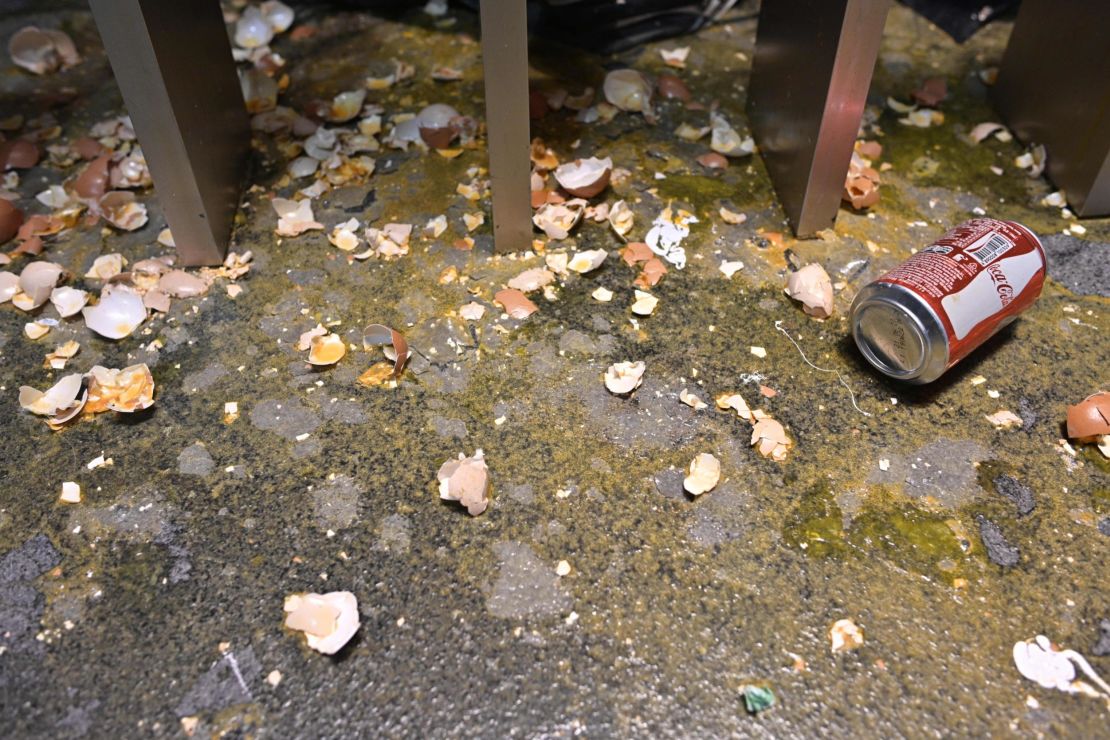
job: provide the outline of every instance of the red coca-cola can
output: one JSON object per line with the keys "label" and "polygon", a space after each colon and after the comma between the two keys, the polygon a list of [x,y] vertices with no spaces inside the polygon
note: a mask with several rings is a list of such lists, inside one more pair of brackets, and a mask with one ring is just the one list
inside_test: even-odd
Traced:
{"label": "red coca-cola can", "polygon": [[1032,231],[1019,223],[988,218],[967,220],[889,272],[864,287],[855,298],[851,311],[854,340],[866,359],[885,375],[920,384],[932,382],[1013,320],[1040,296],[1046,273],[1046,257],[1039,239]]}

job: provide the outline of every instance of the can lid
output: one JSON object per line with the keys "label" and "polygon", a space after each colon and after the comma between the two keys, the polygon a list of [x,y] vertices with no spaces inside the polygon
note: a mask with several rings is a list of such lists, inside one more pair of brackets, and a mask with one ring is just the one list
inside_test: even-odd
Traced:
{"label": "can lid", "polygon": [[902,306],[893,302],[874,300],[860,306],[854,324],[856,343],[869,362],[885,373],[893,377],[907,380],[919,376],[925,368],[928,353],[925,334],[916,317]]}

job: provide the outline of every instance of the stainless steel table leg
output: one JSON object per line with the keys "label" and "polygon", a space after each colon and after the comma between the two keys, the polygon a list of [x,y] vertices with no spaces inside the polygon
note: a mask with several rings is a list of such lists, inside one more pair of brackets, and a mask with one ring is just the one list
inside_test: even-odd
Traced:
{"label": "stainless steel table leg", "polygon": [[1085,0],[1023,0],[992,93],[1002,117],[1021,140],[1046,145],[1048,175],[1066,194],[1070,205],[1079,216],[1110,215],[1110,3]]}
{"label": "stainless steel table leg", "polygon": [[490,166],[495,251],[503,253],[530,250],[532,235],[530,187],[527,15],[525,0],[481,0],[482,49],[484,70],[487,138]]}
{"label": "stainless steel table leg", "polygon": [[249,142],[249,125],[220,8],[216,0],[90,0],[92,11],[146,160],[183,265],[218,264],[223,259],[236,210]]}
{"label": "stainless steel table leg", "polygon": [[834,225],[843,187],[880,44],[890,0],[765,0],[761,6],[749,93],[748,108],[753,132],[787,217],[800,238]]}

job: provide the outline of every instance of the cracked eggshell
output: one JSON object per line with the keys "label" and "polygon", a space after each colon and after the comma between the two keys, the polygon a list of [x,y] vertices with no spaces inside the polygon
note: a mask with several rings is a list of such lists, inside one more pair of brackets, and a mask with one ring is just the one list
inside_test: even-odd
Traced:
{"label": "cracked eggshell", "polygon": [[234,37],[235,43],[244,49],[252,49],[265,46],[273,39],[274,29],[263,14],[262,10],[255,6],[249,6],[243,12],[236,23]]}
{"label": "cracked eggshell", "polygon": [[640,386],[647,365],[642,361],[634,362],[620,362],[612,365],[605,371],[605,385],[610,392],[616,395],[627,395]]}
{"label": "cracked eggshell", "polygon": [[567,238],[570,232],[579,221],[583,213],[582,201],[572,201],[565,204],[556,204],[548,203],[539,208],[533,217],[533,223],[545,233],[550,239],[561,240]]}
{"label": "cracked eggshell", "polygon": [[187,298],[202,295],[207,292],[209,286],[204,280],[183,270],[175,269],[167,272],[160,277],[156,288],[161,292],[177,298]]}
{"label": "cracked eggshell", "polygon": [[323,654],[333,655],[348,643],[360,626],[357,599],[350,591],[338,591],[325,594],[310,593],[294,594],[286,597],[283,608],[286,614],[285,626],[304,633],[309,647]]}
{"label": "cracked eggshell", "polygon": [[135,194],[129,191],[116,191],[106,192],[98,202],[99,207],[105,220],[112,225],[125,231],[134,231],[146,224],[148,219],[146,205],[137,202]]}
{"label": "cracked eggshell", "polygon": [[599,194],[608,186],[613,166],[612,159],[608,157],[601,159],[594,157],[580,159],[560,165],[554,171],[554,177],[563,189],[572,195],[583,198],[591,198]]}
{"label": "cracked eggshell", "polygon": [[711,490],[719,483],[721,470],[719,460],[709,453],[699,453],[690,464],[687,475],[684,480],[683,485],[685,490],[694,496],[698,496]]}
{"label": "cracked eggshell", "polygon": [[1093,441],[1100,436],[1110,434],[1110,392],[1103,391],[1093,394],[1077,404],[1067,407],[1067,433],[1069,438],[1079,441]]}
{"label": "cracked eggshell", "polygon": [[315,220],[312,210],[312,204],[310,199],[305,199],[298,201],[281,198],[274,198],[271,202],[272,207],[279,218],[276,228],[276,234],[283,236],[296,236],[309,230],[324,229],[323,225]]}
{"label": "cracked eggshell", "polygon": [[3,270],[0,274],[0,303],[4,303],[12,299],[20,290],[20,278],[13,273]]}
{"label": "cracked eggshell", "polygon": [[27,265],[20,274],[19,287],[26,300],[16,304],[22,310],[31,310],[40,306],[49,299],[54,288],[64,272],[62,266],[55,263],[43,261],[36,261]]}
{"label": "cracked eggshell", "polygon": [[459,130],[453,122],[461,117],[457,110],[447,104],[432,104],[421,110],[414,119],[419,130],[420,138],[430,147],[436,149],[447,149],[459,134]]}
{"label": "cracked eggshell", "polygon": [[759,453],[764,456],[780,462],[785,460],[787,452],[792,443],[787,436],[781,423],[771,418],[761,418],[756,421],[754,426],[750,444],[757,447]]}
{"label": "cracked eggshell", "polygon": [[98,256],[83,277],[99,280],[108,280],[121,273],[125,263],[124,259],[121,254],[116,253]]}
{"label": "cracked eggshell", "polygon": [[603,249],[578,252],[571,257],[567,264],[567,269],[582,274],[590,272],[600,267],[607,257],[608,253]]}
{"label": "cracked eggshell", "polygon": [[53,386],[44,392],[29,386],[22,386],[19,391],[19,403],[22,408],[35,414],[50,416],[74,404],[81,393],[83,385],[83,376],[79,374],[70,374],[62,378]]}
{"label": "cracked eggshell", "polygon": [[494,296],[494,301],[502,306],[505,312],[513,319],[524,319],[537,311],[538,307],[519,290],[509,288],[497,292]]}
{"label": "cracked eggshell", "polygon": [[23,212],[6,199],[0,197],[0,246],[16,236],[24,220],[24,216]]}
{"label": "cracked eggshell", "polygon": [[333,333],[322,336],[316,336],[311,339],[309,356],[307,361],[312,365],[321,366],[335,365],[346,353],[346,346],[341,337]]}
{"label": "cracked eggshell", "polygon": [[611,71],[606,75],[603,85],[603,93],[608,102],[623,111],[650,113],[650,105],[652,90],[651,86],[643,75],[635,70],[626,68]]}
{"label": "cracked eggshell", "polygon": [[13,169],[29,169],[37,164],[41,156],[41,150],[37,144],[25,139],[13,139],[8,141],[0,142],[0,171],[5,171]]}
{"label": "cracked eggshell", "polygon": [[91,368],[88,374],[88,403],[85,409],[91,413],[111,410],[122,413],[131,413],[149,408],[154,402],[154,380],[147,364],[137,364],[120,370],[107,368],[98,365]]}
{"label": "cracked eggshell", "polygon": [[478,516],[488,508],[489,502],[488,492],[490,484],[488,470],[482,449],[478,449],[473,456],[467,457],[460,453],[457,460],[451,460],[443,464],[437,473],[440,498],[444,500],[456,501],[463,505],[471,516]]}
{"label": "cracked eggshell", "polygon": [[119,339],[129,335],[147,318],[147,312],[141,296],[129,289],[121,286],[109,286],[102,292],[100,300],[95,306],[87,306],[82,310],[87,328],[102,336],[112,339]]}
{"label": "cracked eggshell", "polygon": [[35,26],[28,26],[19,30],[10,38],[8,46],[9,54],[14,64],[35,74],[40,75],[55,71],[60,68],[76,65],[81,59],[71,38],[62,31],[50,29],[40,29]]}
{"label": "cracked eggshell", "polygon": [[519,290],[526,293],[538,290],[552,283],[555,278],[555,273],[545,268],[537,267],[526,270],[510,280],[507,284],[509,288]]}
{"label": "cracked eggshell", "polygon": [[654,311],[659,301],[660,300],[651,294],[636,289],[634,292],[635,299],[631,306],[631,311],[636,314],[642,316],[650,316]]}
{"label": "cracked eggshell", "polygon": [[89,292],[66,286],[53,288],[49,299],[61,317],[67,318],[76,314],[84,308],[89,299]]}
{"label": "cracked eggshell", "polygon": [[830,278],[822,266],[817,263],[811,263],[790,274],[785,291],[788,296],[801,302],[805,313],[823,319],[832,316],[834,310],[833,297],[833,290]]}

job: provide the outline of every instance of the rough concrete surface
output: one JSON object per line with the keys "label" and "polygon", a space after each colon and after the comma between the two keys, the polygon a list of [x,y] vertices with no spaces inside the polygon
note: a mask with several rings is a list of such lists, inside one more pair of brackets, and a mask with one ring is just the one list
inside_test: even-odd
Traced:
{"label": "rough concrete surface", "polygon": [[[966,138],[973,125],[997,119],[978,71],[998,63],[1011,23],[993,23],[961,47],[897,4],[888,23],[865,118],[865,135],[883,143],[881,201],[864,213],[842,206],[835,230],[809,242],[792,239],[758,153],[712,171],[695,162],[709,147],[673,135],[680,123],[708,126],[708,112],[657,99],[658,124],[624,111],[608,122],[578,123],[572,110],[553,111],[531,125],[562,161],[599,154],[628,172],[593,202],[625,200],[636,216],[630,237],[639,241],[668,202],[695,212],[685,270],[671,269],[651,291],[660,301],[652,317],[632,316],[634,271],[616,255],[623,243],[606,223],[584,222],[547,253],[602,248],[611,254],[596,272],[560,276],[527,320],[504,317],[492,294],[544,256],[493,256],[489,198],[469,201],[455,189],[487,162],[483,141],[451,158],[417,148],[368,150],[376,169],[317,196],[312,209],[326,229],[278,238],[271,201],[312,183],[285,175],[302,138],[258,131],[230,249],[255,255],[234,299],[220,277],[205,296],[179,300],[118,342],[92,335],[77,316],[35,341],[22,333],[30,315],[0,304],[0,731],[6,737],[635,737],[1103,736],[1110,721],[1106,702],[1043,688],[1018,674],[1012,644],[1043,633],[1110,678],[1107,649],[1110,468],[1092,445],[1061,446],[1066,408],[1106,384],[1108,219],[1076,221],[1040,201],[1055,188],[1014,165],[1021,143]],[[874,374],[853,348],[846,314],[856,290],[976,211],[1020,221],[1044,236],[1053,265],[1041,299],[1011,326],[930,387],[908,387]],[[416,7],[397,17],[299,2],[296,26],[273,40],[290,80],[278,101],[298,111],[394,71],[393,59],[416,65],[414,78],[367,94],[388,129],[394,115],[442,101],[479,120],[483,115],[478,19],[461,9],[435,20]],[[540,86],[600,89],[606,69],[629,65],[654,76],[667,71],[658,50],[690,45],[684,78],[697,102],[717,105],[741,134],[755,32],[751,3],[741,3],[736,20],[606,59],[532,40],[532,75]],[[59,129],[46,145],[65,144],[124,109],[86,5],[60,1],[47,10],[23,2],[0,12],[0,39],[29,23],[68,31],[84,58],[76,67],[39,78],[17,69],[0,53],[1,116],[51,114]],[[55,432],[16,403],[20,385],[46,388],[64,373],[147,362],[156,384],[154,407],[132,415],[102,413]],[[99,254],[120,253],[131,262],[172,252],[155,240],[164,223],[158,193],[138,188],[151,218],[135,232],[80,222],[46,239],[43,255],[71,271],[70,284],[100,293],[100,282],[81,277]],[[282,622],[287,594],[339,590],[356,594],[361,628],[335,657],[318,654]],[[330,228],[354,216],[365,225],[414,224],[409,255],[355,261],[327,241]],[[490,509],[476,518],[438,494],[439,465],[482,448],[492,481]],[[784,463],[763,458],[750,446],[751,424],[712,405],[719,394],[738,393],[782,423],[793,444]],[[781,293],[789,265],[818,261],[835,282],[835,316],[817,322]],[[362,345],[362,327],[378,322],[401,330],[415,352],[399,382],[366,387],[356,379],[386,356]],[[946,77],[945,123],[929,128],[905,126],[888,106],[934,74]],[[82,168],[50,159],[6,182],[28,214],[49,212],[34,196]],[[295,342],[320,322],[349,344],[335,367],[310,367]],[[681,491],[687,465],[702,451],[721,461],[719,487],[695,499]],[[642,387],[624,398],[605,391],[603,372],[622,359],[646,362]],[[865,634],[859,649],[831,654],[829,628],[850,618]],[[43,356],[70,337],[82,346],[63,372],[43,368]],[[777,702],[756,716],[745,711],[742,688],[771,687]],[[474,212],[486,213],[471,250],[455,248]],[[462,80],[435,83],[428,75],[437,64],[461,69]],[[1023,423],[998,430],[984,417],[1007,408]],[[424,223],[443,213],[449,225],[440,238],[423,237]],[[81,484],[81,503],[58,501],[64,480]],[[678,401],[684,388],[710,404],[700,411]],[[476,322],[458,316],[471,300],[487,309]],[[717,269],[727,259],[745,263],[730,280]],[[721,206],[748,216],[742,225],[722,221]],[[600,286],[615,293],[607,304],[589,297]]]}

